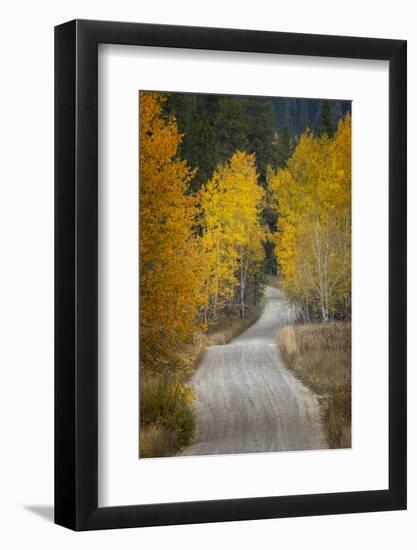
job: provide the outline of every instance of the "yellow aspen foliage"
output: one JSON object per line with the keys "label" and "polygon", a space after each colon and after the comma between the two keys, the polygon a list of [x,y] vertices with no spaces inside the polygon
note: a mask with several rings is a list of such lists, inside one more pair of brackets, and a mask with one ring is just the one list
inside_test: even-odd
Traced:
{"label": "yellow aspen foliage", "polygon": [[238,289],[238,303],[241,315],[245,316],[245,296],[248,280],[252,270],[259,269],[264,253],[262,245],[263,231],[260,222],[260,214],[263,198],[263,189],[258,185],[254,154],[237,151],[226,164],[219,166],[211,179],[202,190],[200,199],[204,222],[202,242],[206,254],[207,278],[206,284],[207,306],[204,311],[206,319],[215,319],[217,311],[233,300]]}
{"label": "yellow aspen foliage", "polygon": [[337,132],[333,138],[326,136],[316,137],[308,130],[302,135],[292,156],[287,163],[287,167],[268,174],[268,184],[274,195],[278,211],[278,231],[273,237],[283,287],[289,297],[302,306],[304,315],[308,320],[311,313],[326,321],[336,315],[348,317],[350,313],[351,265],[351,117],[348,113],[344,120],[339,121]]}
{"label": "yellow aspen foliage", "polygon": [[182,137],[178,131],[175,119],[162,117],[162,106],[165,98],[161,93],[141,92],[140,97],[140,356],[142,365],[146,368],[159,369],[180,367],[183,363],[185,346],[192,340],[196,330],[195,322],[197,310],[205,303],[203,291],[205,275],[204,251],[199,238],[193,229],[196,216],[196,198],[186,193],[187,185],[194,173],[183,160],[178,160],[177,153]]}

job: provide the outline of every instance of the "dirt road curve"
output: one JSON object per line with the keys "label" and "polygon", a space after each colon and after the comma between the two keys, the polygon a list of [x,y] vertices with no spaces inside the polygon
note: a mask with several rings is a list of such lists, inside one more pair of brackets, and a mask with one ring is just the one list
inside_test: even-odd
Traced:
{"label": "dirt road curve", "polygon": [[272,287],[266,287],[266,306],[263,314],[256,324],[226,345],[209,347],[193,379],[196,398],[195,404],[198,422],[196,442],[185,450],[184,455],[197,455],[227,454],[275,451],[287,451],[328,448],[321,424],[317,398],[285,368],[279,356],[276,344],[276,334],[279,326],[292,320],[292,311],[280,291]]}

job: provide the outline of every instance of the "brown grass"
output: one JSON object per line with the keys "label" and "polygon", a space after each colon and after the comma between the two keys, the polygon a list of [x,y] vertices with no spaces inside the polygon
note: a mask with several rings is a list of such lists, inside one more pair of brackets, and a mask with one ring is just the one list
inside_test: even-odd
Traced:
{"label": "brown grass", "polygon": [[176,373],[172,373],[168,376],[158,373],[149,373],[142,369],[140,383],[140,458],[171,456],[176,454],[185,446],[191,442],[195,428],[195,419],[192,407],[192,395],[191,390],[184,379]]}
{"label": "brown grass", "polygon": [[323,417],[326,427],[328,442],[331,448],[351,448],[351,328],[350,323],[336,322],[332,323],[301,324],[285,326],[278,332],[278,342],[282,356],[287,366],[308,386],[320,396],[323,410]]}
{"label": "brown grass", "polygon": [[233,339],[241,334],[256,322],[260,317],[264,309],[265,301],[262,299],[258,305],[248,307],[245,318],[241,318],[236,314],[230,317],[220,317],[217,322],[211,333],[205,334],[205,342],[206,346],[215,345],[224,345],[228,343]]}
{"label": "brown grass", "polygon": [[148,426],[143,426],[140,431],[140,458],[161,457],[171,456],[179,448],[179,444],[175,432],[158,425],[152,425]]}

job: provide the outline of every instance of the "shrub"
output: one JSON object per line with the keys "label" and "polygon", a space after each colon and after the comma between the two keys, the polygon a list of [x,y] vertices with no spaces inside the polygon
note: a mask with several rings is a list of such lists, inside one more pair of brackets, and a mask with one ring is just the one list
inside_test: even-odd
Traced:
{"label": "shrub", "polygon": [[140,398],[140,425],[141,429],[140,450],[140,457],[172,456],[191,441],[195,428],[195,420],[192,408],[192,396],[191,389],[174,375],[167,376],[154,373],[147,373],[142,370]]}

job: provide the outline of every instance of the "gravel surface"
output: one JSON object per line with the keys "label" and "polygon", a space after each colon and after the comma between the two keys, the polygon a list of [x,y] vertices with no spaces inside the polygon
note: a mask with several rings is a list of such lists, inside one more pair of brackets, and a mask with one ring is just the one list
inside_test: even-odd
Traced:
{"label": "gravel surface", "polygon": [[203,358],[193,378],[193,384],[196,398],[195,403],[198,425],[195,443],[184,451],[183,455],[205,455],[281,451],[290,451],[328,448],[321,423],[317,397],[285,368],[279,354],[276,343],[276,335],[279,327],[292,321],[293,311],[279,290],[269,286],[265,290],[266,306],[261,318],[246,331],[226,345],[210,346]]}

